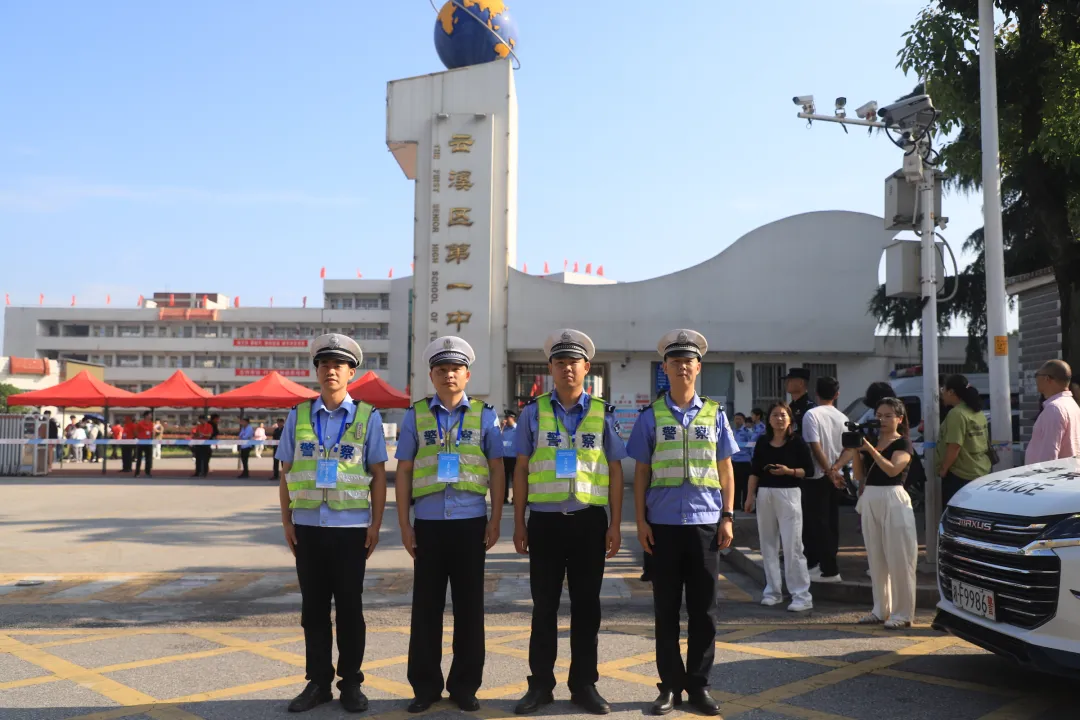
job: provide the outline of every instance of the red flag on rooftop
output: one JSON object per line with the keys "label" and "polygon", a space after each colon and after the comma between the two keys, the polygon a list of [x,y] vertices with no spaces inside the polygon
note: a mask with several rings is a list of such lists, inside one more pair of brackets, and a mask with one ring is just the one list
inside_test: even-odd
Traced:
{"label": "red flag on rooftop", "polygon": [[550,272],[548,262],[545,261],[543,266],[543,270],[544,274],[548,274]]}
{"label": "red flag on rooftop", "polygon": [[564,259],[564,272],[567,270],[568,266],[568,260],[566,259]]}
{"label": "red flag on rooftop", "polygon": [[302,303],[302,307],[305,308],[306,308],[307,300],[307,296],[303,296]]}
{"label": "red flag on rooftop", "polygon": [[39,294],[39,305],[43,305],[44,298],[44,294],[42,293],[43,294]]}
{"label": "red flag on rooftop", "polygon": [[107,305],[111,305],[111,295],[109,294],[107,294],[106,299],[106,303]]}
{"label": "red flag on rooftop", "polygon": [[388,276],[390,278],[394,277],[393,276],[393,268],[390,268]]}
{"label": "red flag on rooftop", "polygon": [[169,298],[169,306],[174,308],[175,304],[175,295],[172,293],[170,293]]}
{"label": "red flag on rooftop", "polygon": [[321,268],[320,273],[320,277],[321,279],[325,279],[326,275],[326,270],[325,266]]}
{"label": "red flag on rooftop", "polygon": [[142,307],[144,304],[144,296],[139,294],[138,299],[138,304],[137,302],[138,307]]}
{"label": "red flag on rooftop", "polygon": [[360,270],[358,269],[357,268],[356,275],[358,279],[362,278],[362,274]]}
{"label": "red flag on rooftop", "polygon": [[413,272],[415,272],[415,264],[414,262],[410,262],[410,270]]}
{"label": "red flag on rooftop", "polygon": [[272,309],[273,305],[273,296],[271,296],[269,305]]}
{"label": "red flag on rooftop", "polygon": [[522,268],[522,272],[525,273],[527,273],[527,263],[525,263],[523,262]]}
{"label": "red flag on rooftop", "polygon": [[240,300],[239,296],[235,296],[234,299],[234,308],[239,308],[240,306]]}
{"label": "red flag on rooftop", "polygon": [[603,276],[603,267],[601,264],[597,269],[597,275],[599,276]]}
{"label": "red flag on rooftop", "polygon": [[587,263],[585,267],[585,273],[590,275],[592,271],[592,267],[591,263]]}
{"label": "red flag on rooftop", "polygon": [[576,260],[573,266],[573,272],[577,273],[578,271],[579,273],[579,264]]}
{"label": "red flag on rooftop", "polygon": [[207,308],[208,303],[208,299],[206,295],[204,294],[201,298],[201,302],[200,307],[204,308],[203,309]]}
{"label": "red flag on rooftop", "polygon": [[72,308],[76,306],[76,296],[74,295],[72,295],[71,304]]}
{"label": "red flag on rooftop", "polygon": [[5,293],[5,305],[9,305],[11,304],[10,297],[8,293]]}

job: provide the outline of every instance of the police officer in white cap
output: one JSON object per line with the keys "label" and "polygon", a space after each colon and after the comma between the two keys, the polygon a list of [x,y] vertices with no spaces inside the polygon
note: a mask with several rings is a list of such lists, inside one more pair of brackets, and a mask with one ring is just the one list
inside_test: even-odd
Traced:
{"label": "police officer in white cap", "polygon": [[386,496],[385,464],[387,456],[380,413],[365,402],[354,402],[347,389],[363,356],[355,340],[340,334],[326,334],[315,339],[310,350],[321,391],[319,398],[301,403],[289,412],[275,456],[283,465],[285,473],[280,484],[280,500],[285,538],[295,557],[302,600],[302,624],[305,634],[307,687],[289,704],[289,712],[303,712],[333,699],[331,688],[335,670],[332,661],[333,637],[330,614],[331,600],[336,607],[339,688],[342,707],[350,713],[368,710],[368,699],[361,690],[364,677],[361,667],[365,650],[366,632],[362,601],[366,561],[377,545]]}
{"label": "police officer in white cap", "polygon": [[[451,588],[454,619],[453,660],[445,685],[452,701],[463,711],[476,711],[480,706],[475,694],[481,685],[485,658],[484,583],[485,552],[498,541],[505,487],[502,445],[497,413],[491,406],[468,397],[466,389],[475,355],[471,346],[461,338],[450,336],[435,339],[424,352],[436,395],[416,402],[404,415],[396,456],[398,462],[395,483],[399,524],[404,547],[415,560],[408,675],[415,696],[407,711],[422,713],[440,699],[445,683],[441,665],[443,653],[443,618],[448,580]],[[489,521],[486,497],[490,487],[492,503]],[[414,500],[415,527],[410,521],[410,506]]]}
{"label": "police officer in white cap", "polygon": [[[690,704],[706,715],[719,715],[719,707],[709,692],[709,675],[714,661],[719,550],[729,546],[733,538],[734,473],[730,457],[739,449],[721,404],[698,395],[694,387],[708,346],[704,336],[692,330],[674,330],[662,336],[657,346],[671,388],[642,412],[631,433],[626,450],[636,462],[634,490],[638,537],[645,552],[653,555],[651,570],[654,599],[656,657],[660,694],[652,706],[653,714],[665,714],[681,703],[682,691],[686,690]],[[686,665],[682,659],[680,645],[680,615],[684,585],[689,627]]]}
{"label": "police officer in white cap", "polygon": [[[515,544],[518,553],[529,555],[533,610],[529,651],[529,690],[514,709],[519,714],[531,713],[553,701],[557,647],[557,615],[565,577],[571,589],[571,660],[568,683],[573,703],[593,714],[609,714],[610,706],[596,690],[598,637],[601,616],[600,593],[606,559],[615,556],[621,544],[620,528],[623,491],[622,459],[627,455],[610,405],[583,390],[595,349],[592,340],[582,332],[566,328],[549,336],[544,345],[555,390],[535,399],[523,409],[515,439],[517,458],[514,480]],[[526,506],[530,511],[526,526]]]}

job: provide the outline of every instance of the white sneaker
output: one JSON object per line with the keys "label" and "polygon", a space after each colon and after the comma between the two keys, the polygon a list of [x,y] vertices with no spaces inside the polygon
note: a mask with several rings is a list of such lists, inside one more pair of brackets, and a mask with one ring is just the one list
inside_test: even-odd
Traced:
{"label": "white sneaker", "polygon": [[782,599],[766,596],[761,599],[760,604],[764,606],[770,607],[778,605],[782,603]]}
{"label": "white sneaker", "polygon": [[803,602],[794,601],[786,608],[790,612],[805,612],[813,609],[813,604],[810,602],[803,603]]}
{"label": "white sneaker", "polygon": [[829,583],[834,584],[843,582],[839,574],[835,574],[837,575],[827,576],[820,575],[816,578],[812,578],[812,582],[823,583]]}
{"label": "white sneaker", "polygon": [[821,578],[822,574],[820,566],[815,566],[809,569],[809,576],[811,581],[815,581]]}
{"label": "white sneaker", "polygon": [[872,577],[872,574],[870,570],[868,568],[865,573],[867,577]]}

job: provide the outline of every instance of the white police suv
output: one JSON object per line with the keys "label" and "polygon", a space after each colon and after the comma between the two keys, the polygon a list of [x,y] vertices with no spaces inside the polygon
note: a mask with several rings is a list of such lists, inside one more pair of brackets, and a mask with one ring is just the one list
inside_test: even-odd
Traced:
{"label": "white police suv", "polygon": [[1070,458],[1005,470],[969,483],[954,496],[942,516],[939,532],[938,576],[940,599],[933,626],[993,652],[1039,670],[1080,678],[1080,458]]}

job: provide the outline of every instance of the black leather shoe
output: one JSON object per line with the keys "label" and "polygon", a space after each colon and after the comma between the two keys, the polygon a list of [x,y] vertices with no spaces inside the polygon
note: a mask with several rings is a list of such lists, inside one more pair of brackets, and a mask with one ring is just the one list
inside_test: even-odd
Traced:
{"label": "black leather shoe", "polygon": [[651,706],[651,713],[654,715],[662,715],[670,713],[675,707],[682,704],[681,692],[677,693],[667,690],[662,690],[657,698]]}
{"label": "black leather shoe", "polygon": [[367,711],[369,706],[369,701],[365,694],[363,693],[359,684],[349,684],[340,688],[340,701],[343,708],[346,712],[353,713],[361,713]]}
{"label": "black leather shoe", "polygon": [[407,707],[407,712],[412,713],[420,713],[427,710],[441,698],[425,698],[415,697]]}
{"label": "black leather shoe", "polygon": [[463,711],[468,712],[474,712],[480,709],[480,705],[479,701],[475,695],[470,695],[468,696],[457,697],[451,696],[451,700]]}
{"label": "black leather shoe", "polygon": [[688,693],[688,703],[693,707],[703,714],[709,716],[720,716],[720,709],[716,700],[707,691],[696,691],[698,692]]}
{"label": "black leather shoe", "polygon": [[514,711],[517,714],[529,714],[534,712],[543,706],[553,703],[554,699],[551,691],[541,691],[531,687],[526,694],[516,705]]}
{"label": "black leather shoe", "polygon": [[322,704],[332,701],[333,697],[331,690],[327,687],[323,687],[314,682],[309,682],[302,692],[291,701],[288,707],[288,711],[292,713],[306,712]]}
{"label": "black leather shoe", "polygon": [[606,700],[600,695],[594,686],[590,686],[580,692],[570,694],[572,703],[592,714],[603,715],[609,714],[611,710],[610,706]]}

